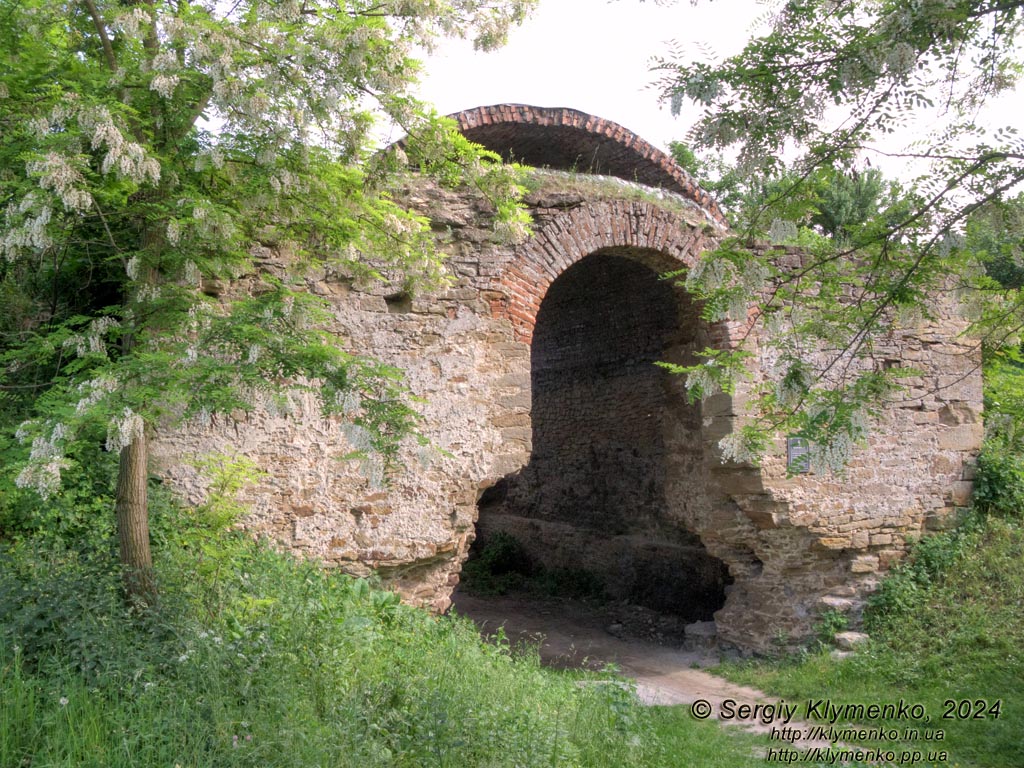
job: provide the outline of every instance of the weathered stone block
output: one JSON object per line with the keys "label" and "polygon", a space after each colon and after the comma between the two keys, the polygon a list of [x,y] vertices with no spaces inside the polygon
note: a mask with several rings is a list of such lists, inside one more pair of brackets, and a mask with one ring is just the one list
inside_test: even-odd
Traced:
{"label": "weathered stone block", "polygon": [[970,481],[957,481],[952,484],[951,494],[953,505],[962,507],[969,506],[974,487],[974,483]]}
{"label": "weathered stone block", "polygon": [[845,631],[836,634],[834,640],[839,649],[849,651],[853,651],[870,641],[870,637],[866,633],[851,631]]}
{"label": "weathered stone block", "polygon": [[938,434],[938,445],[940,449],[960,451],[972,451],[977,450],[981,443],[984,433],[983,425],[979,423],[973,423],[949,427]]}
{"label": "weathered stone block", "polygon": [[872,573],[877,571],[879,567],[878,557],[874,555],[861,555],[854,558],[851,564],[851,572],[856,573]]}
{"label": "weathered stone block", "polygon": [[841,613],[848,613],[854,606],[854,601],[846,597],[826,596],[819,599],[819,605],[822,611],[833,611]]}

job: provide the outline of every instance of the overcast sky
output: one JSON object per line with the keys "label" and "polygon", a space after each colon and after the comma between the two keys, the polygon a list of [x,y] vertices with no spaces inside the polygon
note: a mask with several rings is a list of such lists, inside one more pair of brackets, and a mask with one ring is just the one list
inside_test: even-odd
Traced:
{"label": "overcast sky", "polygon": [[[513,30],[507,47],[492,53],[475,53],[468,42],[450,42],[427,60],[420,94],[446,114],[478,106],[502,103],[523,103],[545,107],[570,107],[617,122],[664,150],[671,140],[683,139],[699,113],[687,104],[681,117],[673,118],[667,106],[661,105],[652,84],[656,77],[650,70],[652,56],[667,55],[674,45],[682,50],[687,60],[706,58],[709,54],[720,58],[738,52],[755,31],[762,31],[773,0],[701,0],[695,5],[683,0],[667,6],[639,0],[541,0],[539,10],[522,26]],[[982,122],[992,127],[1019,124],[1024,105],[1021,91],[1002,97],[982,115]],[[918,126],[910,126],[884,138],[884,150],[901,151],[921,133],[936,127],[934,113],[929,113]],[[908,177],[924,169],[873,154],[870,161],[892,177]]]}
{"label": "overcast sky", "polygon": [[696,6],[685,0],[668,7],[634,0],[541,0],[539,10],[521,27],[513,30],[508,46],[493,53],[476,53],[468,42],[450,43],[426,61],[427,70],[420,93],[444,114],[496,103],[523,103],[545,107],[570,107],[617,122],[659,147],[666,148],[669,141],[682,139],[697,113],[672,118],[667,107],[659,105],[656,91],[649,87],[656,76],[649,71],[651,57],[667,53],[673,40],[686,47],[692,59],[701,56],[696,46],[701,44],[724,56],[739,51],[750,34],[752,21],[767,8],[753,0],[703,0]]}

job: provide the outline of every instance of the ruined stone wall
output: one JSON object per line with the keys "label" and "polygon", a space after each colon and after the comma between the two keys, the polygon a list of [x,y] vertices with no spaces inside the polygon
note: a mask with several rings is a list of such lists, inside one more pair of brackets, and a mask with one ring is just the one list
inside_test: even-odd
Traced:
{"label": "ruined stone wall", "polygon": [[[757,586],[736,590],[716,617],[724,635],[742,645],[745,637],[760,636],[763,647],[766,626],[780,627],[778,616],[789,616],[788,627],[806,632],[823,610],[838,610],[858,621],[864,598],[876,588],[881,574],[904,556],[909,542],[954,523],[957,511],[969,504],[976,456],[983,438],[980,351],[977,341],[963,335],[968,324],[952,291],[937,294],[930,304],[928,317],[894,320],[888,336],[874,341],[864,357],[851,366],[869,369],[914,368],[921,376],[904,381],[907,388],[882,405],[880,416],[872,422],[866,444],[855,447],[851,459],[839,475],[819,471],[787,477],[785,435],[779,435],[758,469],[721,463],[709,468],[711,487],[721,494],[709,524],[696,527],[708,548],[728,561],[743,558],[738,550],[748,550],[749,566],[731,565],[738,582]],[[705,403],[705,413],[720,415],[722,428],[735,428],[742,420],[748,395],[775,369],[778,354],[765,340],[763,328],[745,339],[746,348],[755,354],[750,379],[731,397],[719,395]],[[777,260],[781,269],[800,269],[803,260],[797,248]],[[745,324],[727,323],[728,332],[736,339],[744,336]],[[708,452],[723,432],[709,433]],[[737,549],[731,557],[721,547]],[[732,506],[740,515],[725,513]],[[738,576],[745,566],[749,577]]]}
{"label": "ruined stone wall", "polygon": [[[402,457],[407,469],[391,478],[386,488],[374,482],[374,466],[340,459],[356,448],[338,420],[324,421],[310,400],[295,401],[288,413],[236,413],[210,424],[193,423],[162,436],[153,450],[162,472],[189,502],[203,499],[203,481],[185,459],[210,451],[245,453],[267,473],[267,479],[248,494],[251,510],[245,526],[294,550],[363,576],[378,571],[412,602],[444,610],[474,531],[479,493],[528,463],[532,444],[530,362],[531,315],[552,279],[589,252],[611,247],[654,248],[692,259],[706,240],[702,213],[681,213],[640,200],[586,200],[580,192],[560,190],[531,197],[539,234],[520,249],[494,242],[486,202],[472,194],[457,194],[419,183],[406,191],[409,203],[431,218],[449,257],[452,284],[445,289],[407,300],[396,283],[361,284],[324,272],[305,276],[310,291],[329,300],[340,344],[353,352],[371,355],[403,369],[412,394],[423,399],[424,431],[433,445],[424,449],[411,442]],[[268,250],[259,268],[281,277],[291,268],[287,255]],[[259,277],[238,283],[233,290],[251,290]]]}
{"label": "ruined stone wall", "polygon": [[[423,429],[433,447],[407,446],[402,455],[406,468],[381,487],[371,466],[341,459],[354,448],[352,430],[317,416],[312,402],[296,401],[290,413],[239,413],[211,424],[192,424],[163,436],[155,450],[164,475],[192,502],[203,498],[203,481],[182,457],[214,450],[244,452],[269,475],[251,494],[246,527],[291,549],[360,575],[378,571],[411,602],[444,610],[476,529],[479,496],[511,474],[532,477],[518,503],[556,552],[572,550],[615,558],[615,537],[636,538],[634,552],[662,549],[661,563],[680,556],[677,576],[665,568],[639,579],[693,581],[707,564],[722,561],[732,582],[716,617],[721,638],[744,647],[770,651],[777,636],[805,636],[822,607],[854,607],[872,587],[878,573],[902,554],[907,538],[946,519],[968,494],[972,458],[980,443],[978,352],[956,337],[963,324],[952,305],[936,305],[936,319],[894,331],[888,347],[876,349],[881,361],[911,362],[924,372],[906,403],[894,403],[844,477],[802,476],[786,479],[781,443],[761,468],[721,464],[717,442],[743,418],[744,392],[689,405],[680,378],[647,370],[651,356],[686,363],[695,348],[738,344],[744,329],[739,323],[703,324],[681,288],[655,289],[648,274],[615,262],[638,263],[651,274],[690,266],[720,233],[696,207],[646,198],[630,190],[550,174],[539,176],[528,200],[535,223],[535,237],[516,247],[493,241],[487,205],[472,193],[453,193],[419,181],[405,190],[409,204],[429,217],[450,257],[451,286],[409,299],[391,284],[361,284],[327,272],[306,276],[308,290],[329,299],[339,345],[401,366],[413,393],[422,397]],[[624,267],[601,278],[571,281],[574,264],[585,270],[588,259]],[[267,251],[260,268],[274,275],[289,270],[287,255]],[[595,445],[609,454],[590,475],[582,460]],[[544,314],[560,315],[552,332],[566,342],[547,347]],[[770,366],[767,349],[755,346],[757,366]],[[573,477],[558,477],[557,467],[565,455]],[[560,278],[569,275],[567,293],[559,300]],[[615,327],[610,312],[631,314]],[[577,500],[587,514],[570,514]],[[559,376],[568,365],[580,375]],[[655,308],[639,303],[650,294]]]}

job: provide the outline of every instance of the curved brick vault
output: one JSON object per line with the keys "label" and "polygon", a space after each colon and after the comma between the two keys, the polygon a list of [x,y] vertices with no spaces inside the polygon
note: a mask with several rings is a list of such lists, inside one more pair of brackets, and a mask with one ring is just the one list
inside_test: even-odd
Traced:
{"label": "curved brick vault", "polygon": [[[513,326],[517,340],[531,342],[537,313],[551,283],[571,266],[588,255],[610,248],[630,248],[659,252],[669,257],[664,269],[691,267],[704,249],[714,242],[714,236],[692,218],[684,217],[677,211],[648,202],[624,200],[609,200],[574,206],[551,216],[541,216],[533,236],[519,247],[515,255],[492,280],[492,286],[499,295],[492,300],[492,311],[496,317],[507,317]],[[724,324],[716,333],[727,333]]]}
{"label": "curved brick vault", "polygon": [[631,131],[612,121],[568,108],[548,108],[518,104],[500,104],[478,107],[449,115],[457,122],[460,130],[467,138],[502,156],[508,162],[513,161],[537,167],[613,176],[681,194],[703,208],[713,220],[724,225],[725,218],[714,199],[697,185],[693,178],[670,157]]}
{"label": "curved brick vault", "polygon": [[[334,314],[330,329],[350,351],[379,358],[404,370],[410,390],[422,399],[422,430],[438,451],[410,445],[401,456],[405,467],[384,487],[374,483],[372,467],[342,460],[358,443],[339,421],[321,418],[314,402],[296,397],[288,412],[235,413],[214,425],[193,424],[162,436],[153,450],[169,480],[192,502],[204,499],[205,483],[181,457],[208,451],[243,452],[268,474],[250,493],[246,526],[284,546],[361,576],[376,571],[411,602],[445,611],[477,527],[480,498],[502,481],[528,476],[537,452],[562,450],[535,433],[533,401],[555,387],[567,391],[542,405],[551,425],[565,413],[585,425],[588,414],[570,403],[603,397],[606,409],[628,400],[610,426],[637,424],[634,443],[585,445],[569,462],[610,456],[636,478],[658,475],[637,513],[617,526],[652,550],[667,542],[676,554],[696,546],[728,570],[725,605],[715,613],[720,638],[746,648],[771,651],[778,636],[804,637],[822,609],[855,611],[884,569],[904,555],[907,540],[947,521],[970,494],[972,462],[981,438],[981,384],[976,349],[959,335],[965,324],[948,294],[916,326],[894,328],[864,364],[916,368],[906,399],[886,408],[868,444],[856,453],[844,476],[786,475],[783,435],[760,467],[721,463],[718,442],[743,420],[745,396],[776,363],[756,333],[747,339],[752,379],[732,396],[717,395],[698,405],[688,404],[681,377],[649,372],[651,356],[686,365],[704,346],[727,347],[743,340],[744,322],[705,323],[683,288],[659,289],[663,320],[644,326],[641,285],[668,269],[688,269],[723,232],[706,218],[718,208],[622,127],[575,112],[504,105],[459,113],[468,136],[494,148],[539,147],[547,135],[562,156],[597,147],[603,171],[638,179],[643,170],[661,168],[663,189],[672,178],[702,209],[644,198],[613,185],[577,184],[575,174],[541,176],[526,202],[534,221],[534,236],[518,246],[496,242],[489,229],[490,209],[481,195],[414,180],[402,194],[404,202],[430,219],[449,260],[450,286],[409,298],[400,280],[366,283],[327,271],[302,273],[309,291],[328,300]],[[539,314],[556,316],[556,337],[572,339],[575,323],[600,332],[606,321],[585,315],[604,306],[635,308],[636,322],[606,326],[641,334],[654,327],[665,338],[633,365],[626,336],[616,342],[624,357],[539,385],[532,366],[562,365],[558,345],[533,350]],[[528,502],[540,539],[566,535],[563,548],[600,546],[601,525],[574,524],[564,505]],[[262,270],[282,278],[292,271],[290,254],[268,248],[259,261]],[[530,496],[556,493],[575,499],[568,470],[555,489],[520,484]],[[231,291],[260,291],[259,275],[237,281]],[[544,310],[552,285],[564,278],[572,283]],[[779,268],[800,267],[798,254],[780,256]],[[594,389],[603,377],[614,385],[609,394]],[[599,349],[597,337],[572,349]],[[632,291],[606,302],[619,285]],[[632,392],[648,392],[643,402],[632,402]],[[576,395],[574,378],[589,377]],[[661,568],[656,578],[672,579],[672,571]],[[558,321],[559,304],[573,307]]]}

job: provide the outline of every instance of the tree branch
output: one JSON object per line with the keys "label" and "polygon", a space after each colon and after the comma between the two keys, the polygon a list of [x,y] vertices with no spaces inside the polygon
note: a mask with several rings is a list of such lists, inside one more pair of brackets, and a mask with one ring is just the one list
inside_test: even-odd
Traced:
{"label": "tree branch", "polygon": [[118,66],[115,54],[104,24],[96,5],[93,0],[82,0],[88,10],[101,41],[105,59],[111,72],[117,72]]}

